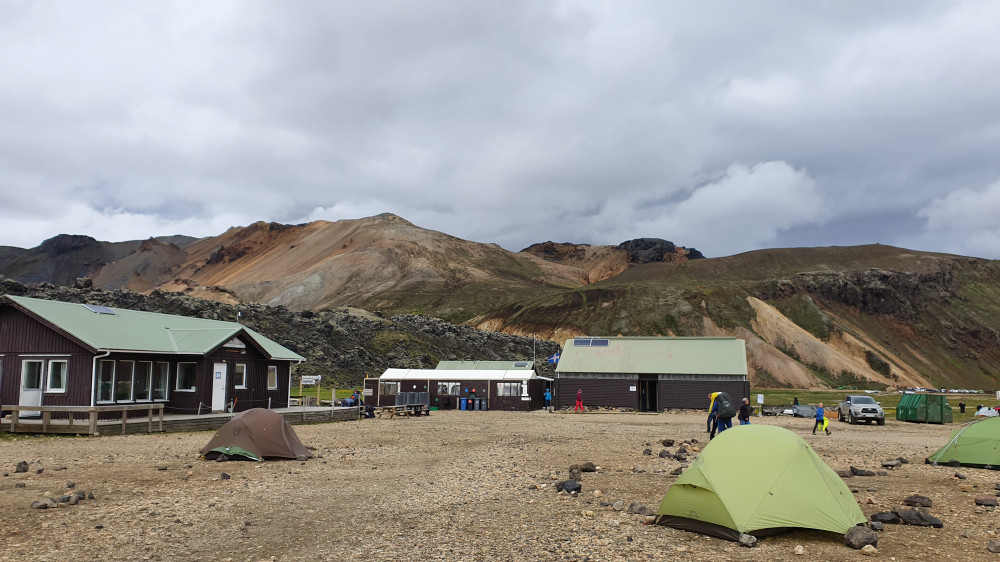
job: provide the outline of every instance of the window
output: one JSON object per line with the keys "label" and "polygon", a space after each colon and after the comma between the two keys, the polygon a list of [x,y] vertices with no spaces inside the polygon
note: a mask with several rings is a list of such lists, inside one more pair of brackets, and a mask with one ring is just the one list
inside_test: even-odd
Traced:
{"label": "window", "polygon": [[152,362],[139,362],[136,369],[134,388],[134,396],[136,401],[146,401],[150,400],[150,392],[152,376]]}
{"label": "window", "polygon": [[100,402],[109,402],[113,401],[113,392],[115,365],[115,361],[100,361],[98,379],[97,400]]}
{"label": "window", "polygon": [[66,392],[66,385],[68,365],[68,361],[64,360],[50,360],[48,367],[48,375],[46,385],[46,392]]}
{"label": "window", "polygon": [[521,396],[521,383],[501,382],[503,383],[497,383],[497,396]]}
{"label": "window", "polygon": [[399,382],[379,382],[379,395],[397,395]]}
{"label": "window", "polygon": [[169,364],[165,362],[156,362],[154,371],[152,388],[154,400],[163,400],[167,399],[167,394],[169,371]]}
{"label": "window", "polygon": [[192,391],[196,390],[196,363],[178,363],[177,368],[177,373],[176,390],[181,391]]}
{"label": "window", "polygon": [[235,389],[236,388],[246,389],[246,364],[236,364],[234,368],[234,373],[233,377]]}
{"label": "window", "polygon": [[22,389],[27,390],[42,390],[42,379],[44,362],[40,360],[25,360],[22,364]]}
{"label": "window", "polygon": [[277,366],[268,366],[267,371],[267,385],[268,389],[272,390],[278,388],[278,381]]}
{"label": "window", "polygon": [[441,395],[460,396],[460,386],[461,386],[459,382],[439,382],[437,394]]}
{"label": "window", "polygon": [[115,396],[115,401],[132,401],[132,394],[135,365],[133,361],[121,361],[116,375]]}

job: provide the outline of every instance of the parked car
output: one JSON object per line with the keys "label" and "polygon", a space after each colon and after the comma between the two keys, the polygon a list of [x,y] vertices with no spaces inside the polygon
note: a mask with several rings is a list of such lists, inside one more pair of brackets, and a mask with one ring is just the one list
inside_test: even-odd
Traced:
{"label": "parked car", "polygon": [[838,406],[838,413],[840,421],[845,421],[853,425],[861,421],[868,423],[874,421],[879,425],[884,425],[885,421],[885,413],[879,403],[869,396],[861,396],[847,395],[844,401],[840,402]]}

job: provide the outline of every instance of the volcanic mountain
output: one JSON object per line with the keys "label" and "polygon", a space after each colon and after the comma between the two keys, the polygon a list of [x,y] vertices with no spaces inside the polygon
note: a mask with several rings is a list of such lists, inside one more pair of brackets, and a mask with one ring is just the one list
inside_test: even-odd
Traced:
{"label": "volcanic mountain", "polygon": [[515,252],[421,228],[393,214],[359,219],[291,225],[261,222],[203,239],[176,237],[110,244],[83,237],[59,236],[34,249],[0,248],[0,273],[22,282],[71,283],[75,277],[88,276],[101,289],[167,290],[229,303],[251,302],[313,313],[348,306],[380,313],[417,313],[483,329],[560,341],[579,335],[735,336],[747,340],[751,383],[756,386],[832,387],[933,386],[995,388],[1000,382],[1000,264],[994,261],[908,250],[881,245],[763,250],[721,258],[705,258],[696,250],[657,239],[637,239],[614,246],[545,242]]}

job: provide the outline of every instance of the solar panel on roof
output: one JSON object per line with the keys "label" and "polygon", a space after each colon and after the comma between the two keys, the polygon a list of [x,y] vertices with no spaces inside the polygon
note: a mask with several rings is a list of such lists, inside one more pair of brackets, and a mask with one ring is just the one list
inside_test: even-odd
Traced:
{"label": "solar panel on roof", "polygon": [[84,307],[93,312],[98,314],[113,315],[117,315],[117,312],[110,308],[106,306],[100,305],[87,304],[83,304]]}
{"label": "solar panel on roof", "polygon": [[608,346],[609,344],[609,340],[605,339],[593,339],[590,344],[592,347],[601,346]]}
{"label": "solar panel on roof", "polygon": [[525,362],[515,362],[514,365],[514,367],[527,367],[529,363]]}
{"label": "solar panel on roof", "polygon": [[591,344],[591,340],[589,339],[577,339],[575,340],[574,341],[574,346],[590,346]]}

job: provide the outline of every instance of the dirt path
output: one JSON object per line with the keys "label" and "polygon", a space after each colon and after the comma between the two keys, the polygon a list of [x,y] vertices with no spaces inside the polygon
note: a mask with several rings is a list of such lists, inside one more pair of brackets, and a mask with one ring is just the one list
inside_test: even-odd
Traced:
{"label": "dirt path", "polygon": [[[220,463],[197,460],[197,451],[211,436],[207,433],[143,435],[91,438],[20,438],[0,443],[0,470],[10,474],[0,480],[0,560],[112,559],[117,560],[239,560],[396,559],[599,560],[664,558],[770,560],[791,558],[795,545],[803,545],[808,559],[861,558],[835,535],[802,530],[762,540],[756,549],[744,549],[725,541],[643,523],[643,518],[600,505],[604,502],[642,503],[655,510],[674,477],[668,474],[680,463],[656,457],[662,438],[705,440],[704,414],[564,414],[485,412],[436,412],[428,418],[335,423],[294,427],[302,441],[322,457],[303,462]],[[961,467],[966,480],[955,479],[955,468],[925,466],[922,459],[944,442],[951,428],[890,422],[884,427],[832,423],[833,436],[811,436],[809,419],[757,418],[753,422],[781,425],[801,434],[831,467],[879,470],[880,461],[902,456],[912,462],[882,477],[847,479],[863,503],[870,496],[875,505],[861,505],[865,514],[889,510],[913,492],[929,496],[935,504],[929,511],[946,522],[943,529],[890,526],[879,535],[879,559],[916,560],[931,556],[959,560],[982,558],[1000,523],[999,513],[974,507],[975,495],[992,494],[1000,473]],[[27,507],[46,492],[63,493],[69,480],[97,498],[61,509],[39,510]],[[552,476],[565,480],[570,464],[592,461],[603,470],[584,474],[580,498],[555,494]],[[13,473],[16,462],[31,462],[28,473]],[[649,442],[654,455],[642,455]]]}

